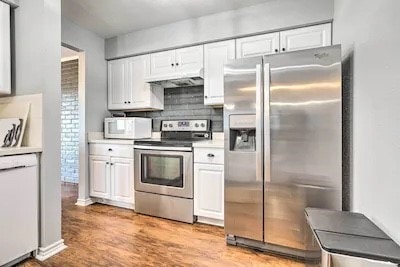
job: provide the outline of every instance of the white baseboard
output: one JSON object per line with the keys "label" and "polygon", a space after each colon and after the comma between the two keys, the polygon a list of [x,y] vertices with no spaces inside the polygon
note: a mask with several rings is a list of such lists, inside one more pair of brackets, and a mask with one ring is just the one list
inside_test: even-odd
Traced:
{"label": "white baseboard", "polygon": [[92,196],[92,201],[93,199],[94,203],[98,203],[115,206],[122,208],[124,208],[134,210],[134,205],[133,203],[129,203],[117,201],[106,199],[99,198],[93,197]]}
{"label": "white baseboard", "polygon": [[77,199],[77,203],[76,201],[75,205],[80,206],[87,206],[92,204],[95,203],[91,198],[87,198],[89,199]]}
{"label": "white baseboard", "polygon": [[62,239],[46,247],[39,247],[37,255],[34,257],[40,261],[43,261],[49,258],[65,249],[68,247],[64,244],[64,240]]}
{"label": "white baseboard", "polygon": [[207,224],[223,227],[224,227],[224,220],[222,220],[210,218],[199,216],[198,217],[197,222]]}

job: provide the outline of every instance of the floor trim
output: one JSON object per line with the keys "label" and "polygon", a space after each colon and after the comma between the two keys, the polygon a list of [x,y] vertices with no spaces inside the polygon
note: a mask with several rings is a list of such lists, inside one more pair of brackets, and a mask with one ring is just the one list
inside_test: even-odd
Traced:
{"label": "floor trim", "polygon": [[88,206],[95,203],[91,198],[87,198],[89,199],[77,199],[77,203],[76,201],[75,205],[80,206]]}
{"label": "floor trim", "polygon": [[42,261],[43,261],[51,257],[68,247],[64,244],[64,239],[62,239],[46,247],[39,247],[37,255],[35,257],[37,260]]}

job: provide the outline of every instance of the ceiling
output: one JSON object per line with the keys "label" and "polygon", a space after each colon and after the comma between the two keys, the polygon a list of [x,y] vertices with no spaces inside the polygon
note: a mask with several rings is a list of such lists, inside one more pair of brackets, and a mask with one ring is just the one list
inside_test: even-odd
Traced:
{"label": "ceiling", "polygon": [[272,0],[62,0],[62,16],[80,26],[96,33],[103,38],[108,38],[134,31],[153,27],[178,21],[241,8],[266,2]]}

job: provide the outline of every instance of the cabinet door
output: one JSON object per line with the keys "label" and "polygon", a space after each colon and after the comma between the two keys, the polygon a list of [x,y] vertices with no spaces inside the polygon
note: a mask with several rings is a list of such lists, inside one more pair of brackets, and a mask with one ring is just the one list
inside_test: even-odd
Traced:
{"label": "cabinet door", "polygon": [[153,77],[157,77],[170,76],[174,74],[175,70],[175,62],[176,64],[175,55],[175,50],[168,50],[170,51],[165,51],[151,54],[150,57],[151,66],[150,71],[150,76]]}
{"label": "cabinet door", "polygon": [[89,158],[90,166],[89,170],[90,174],[90,196],[108,199],[110,198],[110,170],[109,157],[105,156],[90,156]]}
{"label": "cabinet door", "polygon": [[127,82],[126,79],[126,59],[122,59],[118,60],[108,61],[108,109],[122,109],[126,107],[127,101],[125,94]]}
{"label": "cabinet door", "polygon": [[200,72],[201,68],[203,68],[203,45],[198,45],[200,46],[195,46],[178,49],[176,51],[176,70],[177,74],[182,73],[196,73],[196,74]]}
{"label": "cabinet door", "polygon": [[10,28],[10,6],[7,4],[0,1],[0,61],[0,94],[11,94],[11,55]]}
{"label": "cabinet door", "polygon": [[224,102],[224,77],[223,68],[224,64],[230,59],[235,59],[235,40],[228,40],[204,45],[204,105],[222,105]]}
{"label": "cabinet door", "polygon": [[125,202],[129,203],[133,203],[133,196],[134,192],[133,183],[133,159],[123,158],[118,158],[112,157],[110,162],[111,168],[111,199],[117,201]]}
{"label": "cabinet door", "polygon": [[194,166],[194,214],[197,216],[201,216],[215,219],[224,220],[224,165],[203,164],[199,164],[195,163]]}
{"label": "cabinet door", "polygon": [[331,24],[325,24],[307,27],[296,29],[284,31],[280,32],[281,44],[281,51],[292,51],[313,48],[331,45]]}
{"label": "cabinet door", "polygon": [[271,34],[266,34],[236,39],[236,58],[243,58],[264,55],[271,54],[279,52],[279,33],[269,33]]}
{"label": "cabinet door", "polygon": [[144,78],[148,76],[150,72],[150,55],[144,55],[135,57],[127,58],[126,62],[127,68],[127,84],[125,92],[126,98],[128,102],[128,108],[139,108],[141,104],[148,104],[150,101],[150,84],[145,82]]}

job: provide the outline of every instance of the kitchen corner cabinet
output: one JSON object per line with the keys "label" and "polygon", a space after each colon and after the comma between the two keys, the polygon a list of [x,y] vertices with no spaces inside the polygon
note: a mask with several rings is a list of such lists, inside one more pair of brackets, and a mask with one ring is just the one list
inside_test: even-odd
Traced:
{"label": "kitchen corner cabinet", "polygon": [[306,27],[290,30],[280,32],[280,42],[281,52],[289,51],[293,51],[312,48],[327,46],[331,45],[331,23],[330,23]]}
{"label": "kitchen corner cabinet", "polygon": [[147,78],[157,78],[161,79],[166,78],[172,78],[185,75],[189,76],[198,75],[203,67],[203,45],[198,45],[179,49],[171,50],[155,53],[150,54],[150,73]]}
{"label": "kitchen corner cabinet", "polygon": [[271,54],[279,52],[280,48],[279,42],[280,42],[279,36],[279,32],[274,33],[266,34],[236,39],[236,52],[237,58],[244,58],[258,56]]}
{"label": "kitchen corner cabinet", "polygon": [[108,62],[108,110],[159,110],[164,108],[164,93],[163,88],[145,83],[144,78],[149,74],[150,68],[150,55],[144,55],[140,56],[114,60]]}
{"label": "kitchen corner cabinet", "polygon": [[98,144],[89,144],[89,179],[90,197],[101,198],[103,203],[130,208],[134,208],[134,191],[133,170],[134,166],[133,159],[133,145]]}
{"label": "kitchen corner cabinet", "polygon": [[229,40],[227,41],[217,42],[204,45],[204,105],[224,105],[224,64],[230,59],[235,59],[235,40]]}
{"label": "kitchen corner cabinet", "polygon": [[199,222],[222,226],[224,225],[224,171],[223,158],[224,150],[221,148],[194,148],[194,215],[198,217]]}
{"label": "kitchen corner cabinet", "polygon": [[10,12],[10,6],[5,3],[0,1],[0,61],[0,95],[6,95],[11,94],[11,43]]}

